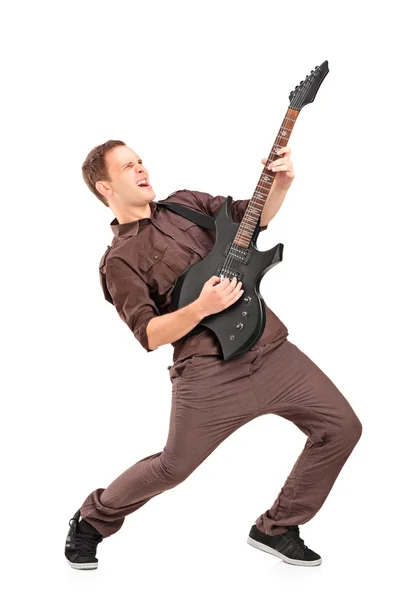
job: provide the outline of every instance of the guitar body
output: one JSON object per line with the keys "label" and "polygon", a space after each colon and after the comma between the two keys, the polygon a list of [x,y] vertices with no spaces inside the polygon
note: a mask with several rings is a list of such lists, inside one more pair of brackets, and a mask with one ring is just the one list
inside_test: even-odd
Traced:
{"label": "guitar body", "polygon": [[232,243],[240,225],[232,221],[231,209],[232,197],[228,195],[215,219],[216,237],[214,247],[204,259],[186,269],[177,280],[172,297],[173,311],[181,308],[193,302],[199,297],[205,282],[214,275],[232,278],[236,276],[238,281],[242,281],[243,294],[239,299],[223,311],[205,317],[199,324],[210,329],[217,337],[221,346],[224,360],[228,360],[252,348],[262,335],[266,324],[265,308],[259,290],[260,281],[265,273],[282,260],[284,246],[281,242],[268,251],[259,251],[252,240],[248,249]]}

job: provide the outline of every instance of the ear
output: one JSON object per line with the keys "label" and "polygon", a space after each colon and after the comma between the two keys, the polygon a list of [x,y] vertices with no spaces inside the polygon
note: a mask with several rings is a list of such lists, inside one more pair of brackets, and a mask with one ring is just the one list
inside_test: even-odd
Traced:
{"label": "ear", "polygon": [[106,189],[103,182],[99,180],[95,184],[96,190],[103,195],[106,191]]}

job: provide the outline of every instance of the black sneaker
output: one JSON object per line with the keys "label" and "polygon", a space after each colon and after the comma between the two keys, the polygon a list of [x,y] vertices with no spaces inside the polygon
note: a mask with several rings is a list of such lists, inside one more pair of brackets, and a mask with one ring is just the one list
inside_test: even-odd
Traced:
{"label": "black sneaker", "polygon": [[274,535],[268,535],[259,530],[254,523],[250,531],[247,541],[250,545],[273,555],[292,565],[313,566],[319,565],[322,561],[321,557],[306,546],[299,535],[299,526],[288,526],[288,531],[282,534]]}
{"label": "black sneaker", "polygon": [[65,548],[65,555],[70,566],[76,569],[96,569],[98,566],[98,560],[96,554],[97,545],[103,540],[103,536],[90,524],[84,520],[79,521],[80,513],[80,508],[69,521],[70,528],[66,539]]}

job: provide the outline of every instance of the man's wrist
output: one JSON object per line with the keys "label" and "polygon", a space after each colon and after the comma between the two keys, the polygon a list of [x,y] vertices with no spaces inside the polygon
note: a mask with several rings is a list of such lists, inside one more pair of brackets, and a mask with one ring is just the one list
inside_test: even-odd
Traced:
{"label": "man's wrist", "polygon": [[188,306],[192,313],[195,319],[199,322],[208,315],[208,314],[199,302],[197,298],[195,301],[194,301]]}

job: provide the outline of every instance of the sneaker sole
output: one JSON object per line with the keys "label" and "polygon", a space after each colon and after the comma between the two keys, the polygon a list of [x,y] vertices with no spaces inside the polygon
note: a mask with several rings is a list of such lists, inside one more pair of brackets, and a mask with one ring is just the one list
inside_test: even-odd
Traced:
{"label": "sneaker sole", "polygon": [[80,570],[90,570],[97,569],[98,567],[98,563],[73,563],[67,559],[66,559],[68,563],[72,568]]}
{"label": "sneaker sole", "polygon": [[285,562],[289,564],[301,566],[316,566],[321,564],[322,558],[318,559],[314,561],[303,561],[295,559],[292,559],[282,554],[274,549],[269,547],[262,543],[255,540],[249,536],[247,540],[247,543],[254,547],[277,557],[281,559]]}

